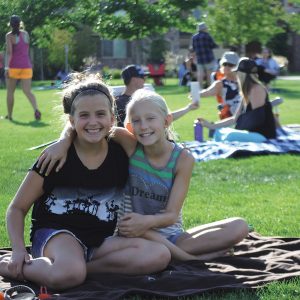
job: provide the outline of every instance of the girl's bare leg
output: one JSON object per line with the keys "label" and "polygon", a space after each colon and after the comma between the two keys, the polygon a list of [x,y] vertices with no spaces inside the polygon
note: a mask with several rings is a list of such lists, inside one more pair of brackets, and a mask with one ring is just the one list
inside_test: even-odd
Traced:
{"label": "girl's bare leg", "polygon": [[7,78],[7,110],[8,114],[7,115],[8,119],[12,120],[12,115],[14,103],[14,94],[16,87],[17,83],[17,79],[9,78]]}
{"label": "girl's bare leg", "polygon": [[[82,283],[86,277],[86,264],[82,247],[74,237],[69,234],[61,233],[50,239],[44,250],[44,257],[36,258],[29,263],[23,265],[23,275],[25,279],[33,282],[39,285],[43,285],[56,290],[61,290],[76,286]],[[6,256],[0,262],[0,275],[6,277],[12,278],[10,271],[9,273],[8,265],[10,261],[10,257]]]}
{"label": "girl's bare leg", "polygon": [[185,251],[191,254],[196,255],[208,254],[227,252],[231,248],[245,238],[248,234],[248,226],[244,219],[238,218],[230,218],[224,220],[211,223],[195,227],[189,230],[177,239],[176,245]]}
{"label": "girl's bare leg", "polygon": [[164,245],[140,238],[111,237],[105,240],[103,244],[93,253],[92,260],[87,263],[87,270],[88,274],[103,272],[129,274],[147,274],[160,271],[166,268],[171,259],[171,255],[168,249]]}
{"label": "girl's bare leg", "polygon": [[21,79],[22,89],[24,93],[30,102],[35,112],[37,109],[37,103],[35,95],[32,93],[31,88],[31,84],[32,80],[30,79]]}

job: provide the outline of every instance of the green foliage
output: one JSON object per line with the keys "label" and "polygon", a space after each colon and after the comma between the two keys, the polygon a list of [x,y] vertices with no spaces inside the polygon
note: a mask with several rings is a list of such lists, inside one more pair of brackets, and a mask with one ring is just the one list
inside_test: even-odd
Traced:
{"label": "green foliage", "polygon": [[[49,44],[47,48],[48,52],[48,54],[47,67],[55,70],[64,69],[65,67],[65,45],[71,45],[72,43],[72,34],[65,30],[60,30],[56,28],[52,33],[51,38],[49,41]],[[69,61],[72,62],[72,55],[69,55]]]}
{"label": "green foliage", "polygon": [[121,79],[121,74],[122,70],[118,69],[111,69],[111,75],[112,79]]}
{"label": "green foliage", "polygon": [[244,45],[252,41],[259,41],[264,44],[274,35],[283,31],[282,27],[278,26],[278,22],[283,19],[285,13],[281,4],[280,1],[274,0],[255,1],[241,0],[215,0],[214,5],[209,10],[209,14],[207,18],[207,22],[216,41],[224,45],[234,45],[239,46]]}
{"label": "green foliage", "polygon": [[[72,44],[71,42],[72,48],[72,52],[71,52],[74,59],[71,61],[73,69],[78,70],[83,63],[83,59],[90,56],[94,56],[95,58],[96,52],[96,43],[95,35],[89,26],[83,26],[81,29],[74,34]],[[97,36],[96,36],[97,39],[99,37]]]}
{"label": "green foliage", "polygon": [[[15,1],[0,0],[0,43],[4,43],[4,39],[5,35],[9,28],[7,24],[11,15],[16,14],[20,16],[25,25],[26,29],[30,34],[35,28],[42,27],[46,23],[50,21],[63,23],[64,19],[66,18],[67,12],[74,4],[74,0],[41,0],[37,1],[33,0],[13,0]],[[35,38],[36,37],[32,36],[33,43],[35,43]]]}
{"label": "green foliage", "polygon": [[100,14],[95,30],[108,39],[119,38],[130,40],[143,38],[152,34],[159,33],[161,34],[165,32],[171,27],[176,27],[181,25],[183,21],[186,22],[183,18],[182,9],[184,8],[186,12],[204,3],[204,1],[187,0],[183,1],[168,1],[166,0],[156,1],[152,3],[147,0],[128,0],[126,1],[121,0],[117,1],[100,1]]}
{"label": "green foliage", "polygon": [[289,12],[285,17],[285,21],[290,25],[290,29],[296,32],[300,33],[300,19],[299,15],[300,9],[300,0],[295,0],[291,1],[288,1],[289,4],[291,8],[295,8],[297,12],[293,11]]}

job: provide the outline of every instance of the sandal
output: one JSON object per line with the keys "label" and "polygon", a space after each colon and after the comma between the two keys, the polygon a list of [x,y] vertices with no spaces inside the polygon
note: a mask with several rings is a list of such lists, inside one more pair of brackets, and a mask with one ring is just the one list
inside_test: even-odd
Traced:
{"label": "sandal", "polygon": [[35,292],[29,287],[24,285],[17,285],[6,290],[4,295],[4,299],[7,300],[21,299],[24,300],[32,300],[37,299],[36,296]]}
{"label": "sandal", "polygon": [[37,109],[36,108],[34,115],[34,116],[36,120],[40,120],[41,118],[41,112]]}

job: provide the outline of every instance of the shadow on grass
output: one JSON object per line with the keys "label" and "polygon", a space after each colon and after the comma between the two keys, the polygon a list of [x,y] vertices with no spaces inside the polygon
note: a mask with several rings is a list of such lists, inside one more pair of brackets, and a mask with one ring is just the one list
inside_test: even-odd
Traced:
{"label": "shadow on grass", "polygon": [[40,128],[44,127],[49,126],[49,125],[50,124],[39,121],[33,120],[35,121],[24,122],[18,121],[13,119],[13,120],[9,121],[12,123],[19,126],[28,126],[33,127]]}

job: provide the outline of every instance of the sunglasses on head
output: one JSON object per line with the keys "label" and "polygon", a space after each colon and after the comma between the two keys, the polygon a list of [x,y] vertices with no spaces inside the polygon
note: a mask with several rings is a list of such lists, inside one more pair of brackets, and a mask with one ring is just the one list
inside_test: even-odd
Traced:
{"label": "sunglasses on head", "polygon": [[226,66],[230,67],[234,67],[236,65],[228,63],[223,63],[223,66],[227,67]]}

